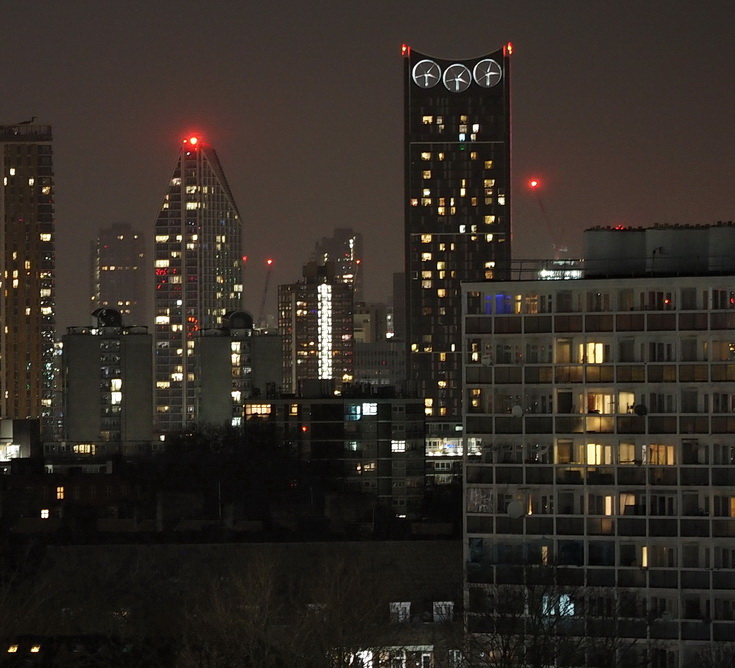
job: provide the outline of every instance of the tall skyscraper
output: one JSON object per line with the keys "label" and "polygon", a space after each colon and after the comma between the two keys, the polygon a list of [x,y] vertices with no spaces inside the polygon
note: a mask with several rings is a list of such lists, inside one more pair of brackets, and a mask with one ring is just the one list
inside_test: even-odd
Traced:
{"label": "tall skyscraper", "polygon": [[421,54],[404,45],[405,91],[405,253],[407,324],[408,377],[424,400],[428,419],[458,421],[461,415],[461,282],[505,277],[511,256],[510,157],[510,82],[509,63],[510,43],[494,53],[467,60],[447,60]]}
{"label": "tall skyscraper", "polygon": [[2,158],[3,186],[0,190],[0,219],[3,228],[0,237],[0,274],[3,285],[0,295],[0,418],[41,418],[45,427],[50,417],[54,383],[55,291],[55,270],[52,141],[51,126],[31,124],[35,118],[15,125],[0,126],[0,154]]}
{"label": "tall skyscraper", "polygon": [[101,229],[97,238],[92,242],[90,255],[91,273],[91,301],[94,308],[110,308],[118,311],[127,325],[138,325],[147,324],[146,298],[148,294],[144,257],[145,251],[143,233],[134,231],[128,223],[116,223],[107,228]]}
{"label": "tall skyscraper", "polygon": [[233,196],[215,151],[199,137],[193,136],[184,140],[155,225],[155,296],[155,342],[156,422],[161,433],[180,431],[197,422],[198,390],[196,355],[197,334],[200,330],[219,327],[223,315],[242,308],[242,222]]}
{"label": "tall skyscraper", "polygon": [[300,380],[334,380],[336,389],[353,380],[353,291],[352,286],[338,279],[334,263],[329,262],[319,267],[314,261],[304,267],[302,279],[297,283],[278,286],[279,322],[278,326],[283,344],[283,372],[282,391],[289,393],[299,392]]}
{"label": "tall skyscraper", "polygon": [[334,264],[335,276],[338,281],[353,285],[354,297],[356,302],[363,300],[363,283],[361,267],[363,248],[362,234],[354,232],[351,228],[335,228],[333,235],[329,237],[324,237],[316,244],[311,260],[320,265],[330,262]]}

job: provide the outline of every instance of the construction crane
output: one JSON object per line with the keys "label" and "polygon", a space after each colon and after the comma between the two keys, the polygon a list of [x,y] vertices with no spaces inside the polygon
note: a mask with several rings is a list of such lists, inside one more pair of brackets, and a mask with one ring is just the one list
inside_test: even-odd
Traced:
{"label": "construction crane", "polygon": [[257,320],[256,325],[260,328],[266,327],[265,309],[273,265],[273,259],[270,258],[266,260],[267,269],[264,288]]}
{"label": "construction crane", "polygon": [[534,194],[540,208],[543,218],[552,241],[554,259],[560,259],[560,254],[568,252],[567,245],[559,245],[556,231],[551,222],[540,195],[541,181],[537,178],[533,178],[528,180],[528,186]]}

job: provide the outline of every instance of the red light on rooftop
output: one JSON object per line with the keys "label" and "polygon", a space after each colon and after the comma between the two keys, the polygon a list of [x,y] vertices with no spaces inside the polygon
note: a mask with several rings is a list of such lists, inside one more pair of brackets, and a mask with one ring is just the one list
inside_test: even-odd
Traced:
{"label": "red light on rooftop", "polygon": [[535,189],[539,187],[541,182],[537,179],[530,179],[528,183],[529,187],[533,189]]}
{"label": "red light on rooftop", "polygon": [[247,255],[243,255],[242,257],[242,261],[245,262],[248,260],[248,256]]}
{"label": "red light on rooftop", "polygon": [[408,44],[403,44],[401,48],[401,54],[404,58],[409,56],[411,51],[410,46],[406,45]]}
{"label": "red light on rooftop", "polygon": [[506,52],[506,55],[511,55],[513,52],[513,46],[511,42],[508,42],[505,48]]}
{"label": "red light on rooftop", "polygon": [[268,258],[270,259],[267,259],[266,263],[268,266],[272,265],[274,261],[273,260],[273,259]]}

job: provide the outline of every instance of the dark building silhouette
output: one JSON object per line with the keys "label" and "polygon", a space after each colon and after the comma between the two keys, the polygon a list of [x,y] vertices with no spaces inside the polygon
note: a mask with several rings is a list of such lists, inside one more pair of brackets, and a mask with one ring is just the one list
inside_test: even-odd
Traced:
{"label": "dark building silhouette", "polygon": [[362,234],[354,232],[351,228],[335,228],[332,237],[324,237],[316,243],[311,259],[319,265],[329,262],[334,263],[336,279],[353,286],[355,302],[364,300],[363,291],[363,282],[361,265],[363,253],[363,245]]}
{"label": "dark building silhouette", "polygon": [[119,311],[127,325],[141,325],[148,324],[148,314],[146,308],[146,297],[148,293],[148,279],[143,233],[134,230],[128,223],[114,223],[110,227],[101,229],[96,239],[92,242],[90,256],[91,278],[91,303],[94,308],[110,308]]}

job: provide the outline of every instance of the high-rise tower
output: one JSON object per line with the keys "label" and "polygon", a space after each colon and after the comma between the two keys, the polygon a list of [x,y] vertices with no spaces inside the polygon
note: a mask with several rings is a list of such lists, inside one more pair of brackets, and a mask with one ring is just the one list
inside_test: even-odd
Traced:
{"label": "high-rise tower", "polygon": [[457,420],[461,414],[461,282],[505,277],[509,268],[511,238],[510,201],[510,111],[509,64],[510,44],[493,53],[468,60],[444,60],[421,54],[404,45],[403,50],[405,74],[405,246],[408,376],[424,399],[428,419]]}
{"label": "high-rise tower", "polygon": [[0,126],[0,156],[2,160],[3,183],[0,189],[0,220],[2,227],[0,238],[0,274],[3,285],[0,294],[0,418],[50,418],[53,394],[54,368],[53,356],[55,329],[54,270],[54,226],[52,140],[51,126],[31,124],[34,119],[14,125]]}
{"label": "high-rise tower", "polygon": [[353,381],[353,286],[337,277],[335,264],[330,261],[320,267],[313,261],[304,266],[302,279],[294,284],[280,285],[278,293],[279,313],[279,330],[283,343],[283,372],[282,391],[290,393],[298,392],[302,380],[333,380],[337,389]]}
{"label": "high-rise tower", "polygon": [[156,423],[161,433],[183,430],[198,420],[198,391],[196,356],[197,332],[203,329],[217,327],[225,313],[242,309],[242,222],[234,199],[215,151],[199,137],[193,136],[184,141],[155,225],[155,335]]}
{"label": "high-rise tower", "polygon": [[363,300],[363,283],[361,265],[363,250],[363,243],[362,234],[354,231],[350,228],[335,228],[332,237],[324,237],[316,244],[311,260],[320,265],[330,262],[334,263],[336,279],[353,286],[355,303]]}
{"label": "high-rise tower", "polygon": [[97,238],[92,242],[90,255],[91,275],[91,297],[93,308],[109,308],[117,310],[129,326],[147,324],[146,295],[146,275],[144,265],[145,247],[143,234],[133,230],[128,223],[116,223],[107,228],[101,229]]}

